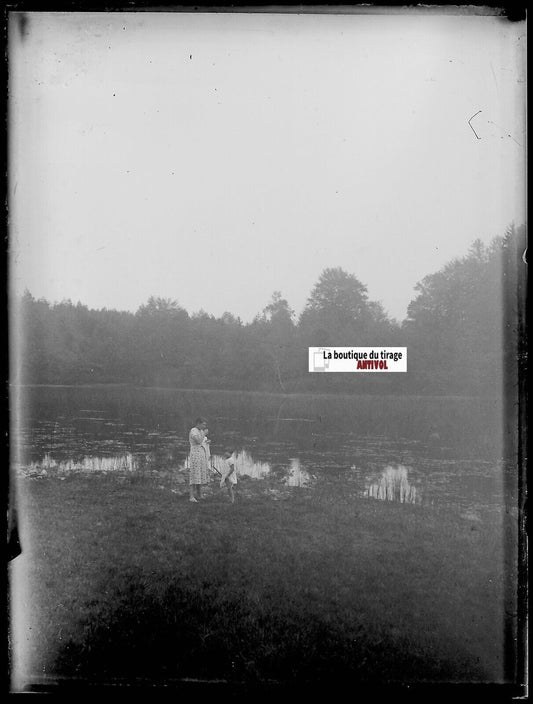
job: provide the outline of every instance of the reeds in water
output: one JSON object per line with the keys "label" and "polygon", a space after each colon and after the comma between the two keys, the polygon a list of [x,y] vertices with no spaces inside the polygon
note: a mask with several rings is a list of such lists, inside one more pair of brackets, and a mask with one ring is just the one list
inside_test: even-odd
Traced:
{"label": "reeds in water", "polygon": [[110,457],[103,457],[87,456],[78,461],[70,459],[65,461],[56,462],[49,454],[45,454],[43,460],[37,462],[33,462],[29,465],[21,468],[22,473],[29,476],[45,476],[49,474],[63,475],[72,473],[85,472],[93,473],[96,472],[133,472],[137,470],[137,462],[131,453],[127,453],[123,455]]}
{"label": "reeds in water", "polygon": [[285,481],[288,486],[303,487],[308,485],[310,480],[310,475],[301,465],[299,458],[292,458],[289,469],[289,473]]}
{"label": "reeds in water", "polygon": [[404,503],[417,503],[419,500],[416,487],[409,484],[408,477],[408,468],[402,465],[396,467],[388,466],[383,470],[381,478],[376,482],[367,487],[365,493],[366,497],[389,501],[398,501]]}

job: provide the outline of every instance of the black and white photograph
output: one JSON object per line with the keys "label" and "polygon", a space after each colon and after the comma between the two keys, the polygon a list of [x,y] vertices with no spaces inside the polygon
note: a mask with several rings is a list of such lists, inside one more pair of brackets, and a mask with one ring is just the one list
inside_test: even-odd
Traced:
{"label": "black and white photograph", "polygon": [[527,697],[526,513],[526,12],[484,6],[189,8],[24,9],[22,2],[7,10],[7,283],[9,339],[8,676],[10,693],[230,695],[350,693],[425,695],[494,692],[507,699]]}

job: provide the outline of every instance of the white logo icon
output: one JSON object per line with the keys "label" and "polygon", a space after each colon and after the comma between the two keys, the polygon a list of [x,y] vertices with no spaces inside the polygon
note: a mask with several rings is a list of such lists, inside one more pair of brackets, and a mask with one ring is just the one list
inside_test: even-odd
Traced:
{"label": "white logo icon", "polygon": [[313,365],[314,371],[324,371],[328,368],[330,364],[329,359],[325,359],[324,352],[329,352],[329,348],[318,348],[318,351],[314,352],[313,357]]}

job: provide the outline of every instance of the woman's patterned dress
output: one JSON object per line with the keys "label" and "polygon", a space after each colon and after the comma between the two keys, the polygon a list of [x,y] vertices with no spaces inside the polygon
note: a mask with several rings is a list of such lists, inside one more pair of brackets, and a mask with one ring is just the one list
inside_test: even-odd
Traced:
{"label": "woman's patterned dress", "polygon": [[208,463],[206,453],[202,444],[204,440],[204,432],[193,426],[189,433],[190,451],[189,461],[190,467],[190,484],[207,484],[209,481]]}

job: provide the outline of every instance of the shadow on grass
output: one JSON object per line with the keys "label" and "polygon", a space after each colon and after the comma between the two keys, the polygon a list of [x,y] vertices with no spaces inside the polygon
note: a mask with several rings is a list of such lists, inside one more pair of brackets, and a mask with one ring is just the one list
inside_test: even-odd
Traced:
{"label": "shadow on grass", "polygon": [[112,587],[102,585],[100,597],[91,601],[90,612],[63,646],[57,656],[54,669],[57,676],[85,679],[94,683],[118,678],[127,681],[171,682],[185,678],[250,684],[310,685],[327,682],[350,683],[462,682],[483,681],[483,673],[459,653],[453,659],[440,657],[437,653],[422,653],[414,645],[385,634],[370,624],[350,624],[340,616],[293,600],[281,590],[255,599],[244,590],[229,589],[216,580],[196,585],[180,582],[170,573],[132,572],[120,574],[120,582]]}

